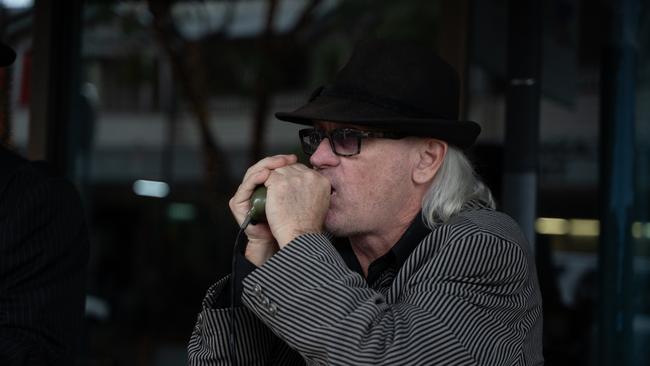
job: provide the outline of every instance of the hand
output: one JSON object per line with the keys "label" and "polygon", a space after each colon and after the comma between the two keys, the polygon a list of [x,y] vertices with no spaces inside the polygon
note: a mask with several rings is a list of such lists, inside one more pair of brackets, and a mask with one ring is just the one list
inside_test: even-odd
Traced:
{"label": "hand", "polygon": [[307,233],[321,232],[330,202],[331,186],[329,180],[319,173],[301,164],[293,164],[274,169],[264,184],[267,188],[266,213],[269,226],[281,249],[297,236]]}
{"label": "hand", "polygon": [[[255,188],[265,182],[269,177],[273,170],[279,168],[296,163],[297,159],[296,155],[278,155],[263,159],[248,169],[238,189],[229,202],[230,209],[238,224],[241,225],[251,207],[250,202],[250,198]],[[257,266],[261,266],[264,262],[279,250],[278,245],[267,223],[259,223],[255,225],[248,225],[245,231],[249,241],[246,248],[245,255],[247,259]]]}

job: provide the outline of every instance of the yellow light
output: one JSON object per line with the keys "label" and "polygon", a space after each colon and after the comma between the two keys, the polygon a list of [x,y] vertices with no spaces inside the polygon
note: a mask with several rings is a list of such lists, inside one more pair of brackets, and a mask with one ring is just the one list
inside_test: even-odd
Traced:
{"label": "yellow light", "polygon": [[650,222],[634,222],[631,227],[632,235],[635,239],[650,239]]}
{"label": "yellow light", "polygon": [[599,236],[599,221],[590,219],[569,219],[569,235],[576,236]]}
{"label": "yellow light", "polygon": [[535,225],[536,231],[541,234],[550,235],[566,235],[569,231],[569,221],[565,219],[555,218],[547,218],[541,217],[536,220]]}
{"label": "yellow light", "polygon": [[634,222],[632,225],[632,236],[636,239],[640,239],[642,236],[642,230],[644,225],[640,222]]}

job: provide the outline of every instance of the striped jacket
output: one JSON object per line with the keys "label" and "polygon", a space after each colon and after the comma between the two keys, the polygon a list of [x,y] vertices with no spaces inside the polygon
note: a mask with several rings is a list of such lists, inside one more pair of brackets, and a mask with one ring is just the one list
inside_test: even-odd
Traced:
{"label": "striped jacket", "polygon": [[[361,276],[347,267],[326,235],[320,234],[301,235],[244,279],[242,299],[245,306],[236,308],[237,358],[241,365],[542,365],[542,306],[533,256],[525,239],[514,221],[505,214],[481,207],[470,207],[443,224],[437,225],[413,251],[384,292],[370,287]],[[188,349],[190,365],[229,365],[229,309],[214,308],[215,302],[229,279],[224,278],[209,289],[192,335]]]}

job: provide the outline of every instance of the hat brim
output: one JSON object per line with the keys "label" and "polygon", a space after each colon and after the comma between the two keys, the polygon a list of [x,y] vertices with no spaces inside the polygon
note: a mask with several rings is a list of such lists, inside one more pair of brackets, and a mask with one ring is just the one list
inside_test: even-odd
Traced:
{"label": "hat brim", "polygon": [[0,67],[3,67],[11,65],[14,61],[16,57],[14,50],[2,43],[0,43]]}
{"label": "hat brim", "polygon": [[319,97],[293,112],[279,112],[275,113],[276,118],[288,122],[306,125],[311,125],[316,121],[325,121],[365,126],[388,131],[400,133],[410,136],[433,137],[464,149],[473,145],[481,130],[480,126],[476,122],[433,118],[417,118],[405,116],[396,111],[380,107],[373,104],[347,99],[324,96]]}

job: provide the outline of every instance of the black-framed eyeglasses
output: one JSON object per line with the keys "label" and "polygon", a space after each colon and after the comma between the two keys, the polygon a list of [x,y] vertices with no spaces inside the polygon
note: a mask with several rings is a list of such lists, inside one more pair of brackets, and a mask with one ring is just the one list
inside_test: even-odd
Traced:
{"label": "black-framed eyeglasses", "polygon": [[333,152],[337,155],[347,157],[359,154],[361,147],[361,140],[365,138],[380,138],[399,139],[405,137],[397,133],[387,132],[363,131],[347,128],[335,129],[329,132],[314,128],[308,128],[299,130],[299,135],[303,151],[308,155],[312,155],[316,150],[323,139],[327,137]]}

